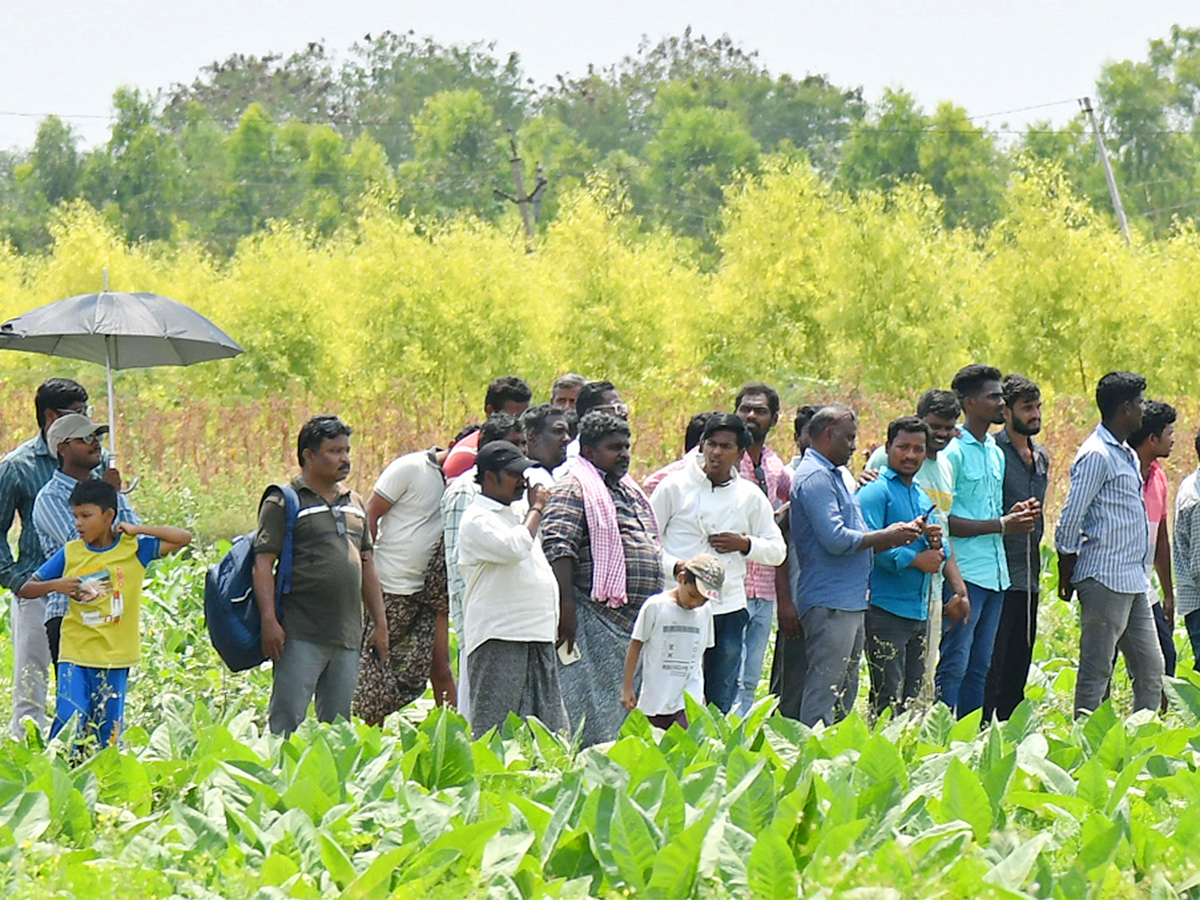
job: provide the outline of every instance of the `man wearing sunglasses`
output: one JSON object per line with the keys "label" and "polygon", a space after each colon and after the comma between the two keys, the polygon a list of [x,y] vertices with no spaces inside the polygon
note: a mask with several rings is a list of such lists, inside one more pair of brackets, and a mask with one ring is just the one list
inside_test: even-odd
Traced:
{"label": "man wearing sunglasses", "polygon": [[[46,431],[46,444],[59,461],[59,467],[38,493],[34,503],[32,518],[44,555],[48,559],[67,543],[78,538],[74,509],[70,501],[72,491],[81,482],[96,478],[102,461],[101,441],[109,426],[95,423],[85,415],[72,412],[58,417]],[[65,594],[52,593],[45,596],[45,627],[53,665],[57,667],[61,624],[70,604]],[[124,495],[118,492],[116,523],[142,524]]]}
{"label": "man wearing sunglasses", "polygon": [[365,640],[383,663],[389,656],[389,640],[380,583],[373,559],[373,544],[362,499],[342,483],[351,471],[350,442],[351,428],[336,416],[324,415],[311,418],[301,429],[296,446],[301,472],[291,483],[299,498],[299,511],[294,525],[292,587],[277,609],[275,593],[275,565],[283,548],[286,525],[285,501],[280,491],[269,492],[262,505],[255,539],[254,590],[262,625],[263,652],[273,661],[273,687],[269,707],[269,727],[273,733],[289,734],[301,724],[314,697],[318,719],[330,723],[340,716],[348,720],[358,678],[364,606],[375,626]]}
{"label": "man wearing sunglasses", "polygon": [[[7,534],[17,516],[21,520],[21,530],[16,559],[12,554],[7,540],[0,540],[0,584],[14,592],[10,619],[13,644],[13,713],[11,727],[14,738],[24,740],[23,718],[31,718],[41,730],[45,727],[46,673],[51,663],[50,647],[45,628],[45,598],[17,599],[15,593],[45,559],[33,519],[33,506],[38,493],[55,472],[58,462],[46,442],[46,432],[58,417],[71,413],[89,414],[88,393],[80,384],[68,378],[51,378],[39,386],[34,397],[38,433],[6,456],[0,466],[0,533]],[[119,476],[115,470],[107,470],[104,477],[119,487]]]}

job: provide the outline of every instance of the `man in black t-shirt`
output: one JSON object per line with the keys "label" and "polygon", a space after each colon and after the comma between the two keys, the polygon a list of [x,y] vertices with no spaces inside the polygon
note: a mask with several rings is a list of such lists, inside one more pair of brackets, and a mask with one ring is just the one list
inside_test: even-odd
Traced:
{"label": "man in black t-shirt", "polygon": [[309,420],[300,431],[297,450],[302,473],[290,483],[299,496],[299,512],[295,525],[291,590],[275,609],[275,565],[282,550],[286,523],[284,501],[280,492],[272,492],[262,504],[255,543],[254,590],[261,618],[263,653],[274,661],[268,725],[273,733],[289,734],[301,724],[315,695],[317,718],[328,723],[340,716],[349,720],[359,667],[364,605],[377,625],[366,641],[383,662],[387,659],[389,644],[380,585],[372,557],[373,547],[362,500],[340,483],[350,472],[350,427],[335,416],[318,416]]}

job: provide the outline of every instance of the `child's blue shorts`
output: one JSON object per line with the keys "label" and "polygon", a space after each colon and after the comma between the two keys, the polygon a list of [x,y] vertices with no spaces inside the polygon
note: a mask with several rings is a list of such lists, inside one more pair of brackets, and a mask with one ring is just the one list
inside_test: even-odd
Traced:
{"label": "child's blue shorts", "polygon": [[85,740],[90,736],[95,735],[100,748],[115,744],[120,735],[124,712],[129,668],[105,669],[83,666],[61,661],[57,668],[57,694],[56,713],[50,734],[51,740],[59,733],[73,715],[79,716],[79,737]]}

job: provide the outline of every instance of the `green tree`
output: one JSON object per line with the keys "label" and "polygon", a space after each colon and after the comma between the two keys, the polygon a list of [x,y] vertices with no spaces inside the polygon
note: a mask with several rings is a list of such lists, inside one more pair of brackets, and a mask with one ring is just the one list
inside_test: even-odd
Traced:
{"label": "green tree", "polygon": [[40,190],[48,203],[53,206],[64,200],[74,199],[77,195],[81,167],[79,154],[76,146],[78,139],[69,125],[56,116],[49,116],[40,123],[34,145],[31,159],[34,169],[34,177]]}
{"label": "green tree", "polygon": [[982,128],[972,124],[964,109],[949,102],[942,102],[933,118],[918,151],[920,174],[942,200],[946,224],[951,227],[961,224],[978,227],[991,224],[998,216],[1005,188],[1002,158],[995,145],[994,139]]}

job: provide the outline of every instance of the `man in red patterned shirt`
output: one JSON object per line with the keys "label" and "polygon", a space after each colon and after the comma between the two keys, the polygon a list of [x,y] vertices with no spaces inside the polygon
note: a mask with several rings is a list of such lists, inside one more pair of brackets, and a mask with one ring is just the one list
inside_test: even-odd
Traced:
{"label": "man in red patterned shirt", "polygon": [[[744,718],[754,701],[754,696],[762,671],[764,657],[776,608],[782,617],[797,615],[791,597],[787,576],[788,566],[786,559],[780,566],[769,566],[748,561],[745,582],[748,618],[742,655],[742,665],[736,711]],[[752,439],[751,447],[741,456],[739,474],[762,490],[777,513],[787,504],[790,495],[791,477],[782,459],[766,445],[767,437],[779,420],[780,397],[772,387],[760,382],[752,382],[742,387],[737,396],[735,412],[745,423]],[[776,604],[777,598],[789,601],[781,605]]]}

